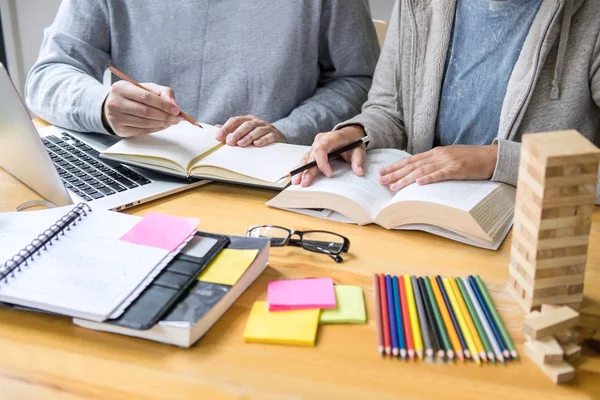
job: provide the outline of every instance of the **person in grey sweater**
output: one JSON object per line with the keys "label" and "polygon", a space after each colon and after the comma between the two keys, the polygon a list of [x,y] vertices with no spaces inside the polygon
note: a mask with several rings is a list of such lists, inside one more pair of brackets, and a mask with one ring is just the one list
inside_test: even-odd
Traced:
{"label": "person in grey sweater", "polygon": [[[414,155],[380,170],[380,183],[396,191],[412,183],[425,184],[446,180],[490,180],[516,185],[522,136],[527,133],[575,129],[597,145],[600,141],[600,0],[452,0],[436,2],[421,0],[397,0],[391,22],[369,95],[361,114],[337,126],[334,131],[319,134],[303,162],[315,160],[319,166],[293,178],[295,184],[309,185],[319,170],[330,178],[332,171],[326,156],[327,152],[368,135],[370,139],[368,148],[392,147],[406,150]],[[365,146],[344,154],[356,175],[364,175]]]}
{"label": "person in grey sweater", "polygon": [[[265,0],[154,0],[134,1],[112,0],[63,0],[53,25],[46,29],[38,60],[28,75],[26,86],[26,102],[34,113],[53,124],[76,131],[114,133],[123,137],[144,134],[166,128],[181,121],[177,115],[181,109],[203,123],[224,125],[216,137],[232,145],[263,145],[277,140],[310,145],[318,132],[332,129],[335,125],[357,114],[366,99],[379,53],[379,47],[367,0],[321,0],[276,2]],[[108,87],[102,85],[103,73],[111,64],[139,82],[147,82],[148,92],[122,81]]]}

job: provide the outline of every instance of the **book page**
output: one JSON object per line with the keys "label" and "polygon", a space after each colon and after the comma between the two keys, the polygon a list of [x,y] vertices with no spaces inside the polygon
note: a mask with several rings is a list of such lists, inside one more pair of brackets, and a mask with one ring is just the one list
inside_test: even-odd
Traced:
{"label": "book page", "polygon": [[336,194],[354,201],[373,216],[392,199],[394,193],[385,186],[379,183],[380,169],[409,156],[406,152],[394,149],[375,149],[367,152],[365,167],[365,175],[361,177],[354,174],[349,164],[340,160],[332,160],[331,164],[335,175],[329,179],[320,173],[309,187],[302,187],[298,185],[289,186],[285,191],[306,192],[320,192]]}
{"label": "book page", "polygon": [[498,187],[500,183],[488,181],[448,181],[425,185],[419,185],[414,183],[404,188],[395,194],[389,204],[399,203],[405,201],[419,201],[439,204],[469,212],[487,196]]}
{"label": "book page", "polygon": [[[298,165],[303,155],[310,150],[308,146],[295,145],[279,143],[274,143],[263,147],[248,146],[244,148],[236,146],[223,146],[217,151],[198,161],[195,165],[196,167],[209,166],[218,167],[242,175],[268,182],[274,183],[279,181]],[[201,169],[197,172],[201,177]]]}
{"label": "book page", "polygon": [[195,126],[184,120],[178,124],[161,131],[149,134],[124,139],[102,152],[102,155],[111,156],[118,156],[122,159],[127,158],[121,156],[131,156],[142,157],[149,157],[169,160],[176,163],[185,171],[193,160],[222,144],[214,138],[219,128],[209,125],[202,124],[203,129]]}

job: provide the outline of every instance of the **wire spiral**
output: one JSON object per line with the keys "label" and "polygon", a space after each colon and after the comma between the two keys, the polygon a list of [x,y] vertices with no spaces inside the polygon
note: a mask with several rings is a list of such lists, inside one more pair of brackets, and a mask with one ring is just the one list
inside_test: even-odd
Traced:
{"label": "wire spiral", "polygon": [[16,272],[20,272],[22,266],[27,266],[29,261],[34,261],[35,257],[40,256],[42,251],[48,251],[48,246],[52,246],[54,241],[59,241],[60,237],[64,235],[66,231],[70,231],[72,226],[76,226],[78,222],[92,210],[87,204],[81,203],[76,206],[34,239],[10,259],[6,260],[3,265],[0,265],[0,282],[8,283],[9,277],[14,277]]}

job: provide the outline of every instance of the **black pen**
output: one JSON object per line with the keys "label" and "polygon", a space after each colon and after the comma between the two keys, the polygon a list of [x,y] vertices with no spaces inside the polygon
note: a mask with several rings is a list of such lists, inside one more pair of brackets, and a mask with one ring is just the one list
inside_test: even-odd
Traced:
{"label": "black pen", "polygon": [[[364,137],[356,141],[335,150],[328,154],[328,161],[342,154],[363,144],[367,144],[369,141],[369,136],[364,136]],[[293,176],[305,171],[318,165],[315,161],[306,164],[305,165],[291,171],[289,175]]]}

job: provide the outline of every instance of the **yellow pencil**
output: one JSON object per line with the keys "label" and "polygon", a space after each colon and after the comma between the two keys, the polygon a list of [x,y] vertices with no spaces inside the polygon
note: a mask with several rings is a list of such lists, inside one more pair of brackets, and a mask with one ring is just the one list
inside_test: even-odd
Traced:
{"label": "yellow pencil", "polygon": [[456,296],[467,325],[472,336],[475,346],[479,352],[480,357],[483,361],[487,362],[487,356],[482,342],[479,333],[476,328],[471,315],[469,312],[465,302],[454,277],[450,277],[449,281]]}
{"label": "yellow pencil", "polygon": [[407,291],[407,299],[409,310],[409,314],[410,318],[414,344],[415,351],[419,359],[423,359],[423,350],[424,348],[421,334],[420,329],[418,317],[412,284],[410,275],[404,275],[405,284]]}
{"label": "yellow pencil", "polygon": [[449,298],[451,304],[468,347],[472,357],[474,361],[480,364],[480,358],[477,349],[474,344],[474,341],[466,323],[463,315],[458,303],[456,296],[448,278],[443,278],[443,283]]}

